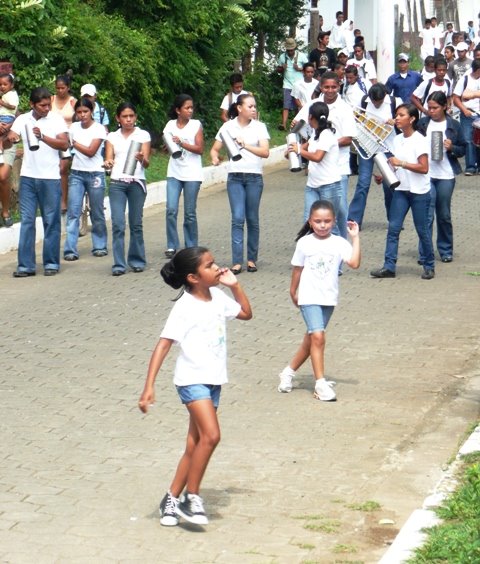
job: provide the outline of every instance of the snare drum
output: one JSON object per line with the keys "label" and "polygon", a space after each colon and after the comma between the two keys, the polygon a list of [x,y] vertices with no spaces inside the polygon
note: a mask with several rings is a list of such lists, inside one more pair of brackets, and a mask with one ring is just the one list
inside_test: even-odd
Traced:
{"label": "snare drum", "polygon": [[480,119],[477,119],[473,122],[472,127],[472,141],[475,146],[480,147]]}

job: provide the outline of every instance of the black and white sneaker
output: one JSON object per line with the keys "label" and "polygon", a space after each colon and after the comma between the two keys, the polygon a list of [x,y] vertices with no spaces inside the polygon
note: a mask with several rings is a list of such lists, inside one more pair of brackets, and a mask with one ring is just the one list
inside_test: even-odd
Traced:
{"label": "black and white sneaker", "polygon": [[160,517],[160,521],[161,525],[166,526],[175,526],[178,524],[177,507],[179,503],[179,499],[175,497],[168,491],[165,495],[160,504],[159,509]]}
{"label": "black and white sneaker", "polygon": [[184,499],[179,502],[176,508],[176,513],[183,518],[191,523],[199,525],[208,525],[208,519],[205,513],[202,499],[199,495],[186,493]]}

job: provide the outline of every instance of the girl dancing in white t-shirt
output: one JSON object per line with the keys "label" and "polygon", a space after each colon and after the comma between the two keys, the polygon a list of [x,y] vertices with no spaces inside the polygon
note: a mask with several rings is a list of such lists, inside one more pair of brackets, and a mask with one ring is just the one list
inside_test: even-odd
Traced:
{"label": "girl dancing in white t-shirt", "polygon": [[[154,385],[156,377],[172,345],[176,342],[181,349],[175,367],[174,382],[182,403],[186,405],[190,418],[185,450],[178,464],[174,478],[160,505],[161,524],[165,526],[177,525],[179,516],[196,525],[207,525],[208,521],[199,492],[200,484],[209,461],[220,439],[220,430],[216,412],[218,407],[222,383],[227,383],[226,358],[226,335],[225,320],[230,319],[250,320],[252,316],[249,300],[232,272],[227,268],[220,268],[215,262],[211,253],[205,247],[189,247],[178,252],[160,271],[164,281],[175,289],[185,289],[176,301],[151,357],[144,389],[139,401],[139,409],[145,413],[155,400]],[[230,287],[234,300],[215,287],[220,284]],[[186,486],[185,494],[180,498]]]}

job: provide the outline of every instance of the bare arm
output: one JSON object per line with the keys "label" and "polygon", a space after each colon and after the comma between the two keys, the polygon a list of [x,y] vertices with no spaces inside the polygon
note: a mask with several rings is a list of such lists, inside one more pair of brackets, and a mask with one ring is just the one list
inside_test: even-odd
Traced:
{"label": "bare arm", "polygon": [[204,140],[203,129],[204,128],[200,127],[196,135],[194,140],[194,144],[190,144],[183,141],[175,136],[173,136],[173,140],[186,150],[195,154],[202,155],[204,150]]}
{"label": "bare arm", "polygon": [[235,275],[227,268],[223,268],[220,279],[220,283],[229,288],[231,291],[236,302],[242,307],[236,319],[245,320],[250,320],[252,317],[252,310],[248,299],[243,289],[240,285]]}
{"label": "bare arm", "polygon": [[72,146],[73,148],[88,157],[93,157],[97,152],[102,143],[102,139],[93,139],[89,146],[83,145],[76,141],[73,141]]}
{"label": "bare arm", "polygon": [[418,157],[417,163],[410,163],[401,160],[393,156],[388,159],[391,165],[395,167],[403,168],[407,170],[421,174],[427,174],[429,170],[428,159],[427,154],[423,154]]}
{"label": "bare arm", "polygon": [[420,113],[428,114],[428,112],[424,107],[421,102],[420,98],[419,98],[413,94],[411,96],[411,103],[418,109]]}
{"label": "bare arm", "polygon": [[213,165],[216,166],[220,164],[220,160],[219,153],[223,145],[221,141],[217,140],[215,140],[212,147],[210,151],[211,160]]}
{"label": "bare arm", "polygon": [[170,339],[161,338],[158,342],[151,356],[148,369],[145,385],[138,404],[139,408],[143,413],[147,413],[150,404],[155,403],[155,397],[154,386],[157,375],[174,341]]}
{"label": "bare arm", "polygon": [[347,229],[349,236],[350,234],[353,249],[352,251],[352,255],[349,261],[346,261],[349,267],[354,269],[358,269],[360,265],[361,259],[360,241],[359,232],[359,227],[357,223],[353,221],[347,221]]}
{"label": "bare arm", "polygon": [[298,266],[294,266],[292,272],[291,282],[290,287],[290,296],[294,305],[298,307],[298,301],[297,292],[303,267]]}

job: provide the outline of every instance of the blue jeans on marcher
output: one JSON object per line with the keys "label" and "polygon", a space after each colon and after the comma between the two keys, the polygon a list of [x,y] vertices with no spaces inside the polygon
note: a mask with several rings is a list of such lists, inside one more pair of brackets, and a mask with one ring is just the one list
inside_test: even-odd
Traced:
{"label": "blue jeans on marcher", "polygon": [[[109,195],[112,223],[112,240],[113,262],[112,271],[126,272],[127,264],[132,268],[145,268],[146,264],[143,231],[143,210],[146,194],[141,185],[137,182],[128,183],[113,179],[110,184]],[[125,262],[125,238],[126,222],[125,215],[128,202],[128,219],[130,234],[130,239],[127,257]]]}
{"label": "blue jeans on marcher", "polygon": [[[429,210],[429,225],[430,233],[433,234],[433,224],[436,216],[437,235],[436,244],[441,258],[448,257],[453,257],[453,229],[451,217],[451,202],[455,184],[455,178],[449,179],[435,179],[431,178],[431,202]],[[419,243],[419,260],[424,263],[424,254],[421,243]]]}
{"label": "blue jeans on marcher", "polygon": [[185,247],[191,247],[198,246],[198,229],[196,211],[197,198],[201,183],[200,181],[182,181],[172,177],[167,177],[166,227],[167,239],[167,248],[176,250],[181,247],[178,235],[177,226],[177,220],[180,196],[183,188],[184,200],[184,215],[183,230],[185,243]]}
{"label": "blue jeans on marcher", "polygon": [[[354,195],[350,203],[348,211],[348,219],[357,222],[361,228],[362,224],[373,173],[374,164],[374,159],[373,157],[366,159],[359,156],[358,167],[358,179]],[[385,207],[387,212],[387,220],[388,218],[388,210],[391,202],[392,192],[383,181],[383,187],[385,203]]]}
{"label": "blue jeans on marcher", "polygon": [[424,251],[424,258],[423,265],[425,269],[434,269],[434,254],[431,233],[429,225],[429,211],[431,200],[430,192],[423,194],[415,194],[408,191],[395,190],[392,199],[386,245],[384,267],[390,271],[395,272],[398,253],[399,238],[404,221],[409,209],[411,209],[414,223],[420,242]]}
{"label": "blue jeans on marcher", "polygon": [[259,241],[259,210],[260,202],[263,190],[263,175],[254,173],[229,173],[227,179],[227,190],[232,216],[231,228],[232,248],[232,265],[243,264],[244,252],[244,227],[245,221],[247,226],[247,261],[251,261],[256,262],[258,257]]}
{"label": "blue jeans on marcher", "polygon": [[92,250],[107,250],[107,231],[104,212],[105,172],[92,172],[72,170],[69,177],[66,237],[64,248],[64,256],[69,255],[79,256],[78,249],[79,225],[85,191],[88,195],[90,211],[90,216],[92,224]]}
{"label": "blue jeans on marcher", "polygon": [[19,190],[19,206],[21,217],[21,222],[18,252],[18,271],[34,273],[36,269],[35,243],[36,233],[35,225],[37,208],[40,209],[44,229],[43,252],[43,263],[44,269],[58,270],[60,265],[60,253],[61,219],[60,208],[61,190],[60,179],[43,179],[21,176]]}
{"label": "blue jeans on marcher", "polygon": [[475,173],[477,169],[480,169],[480,162],[478,162],[480,155],[480,151],[473,143],[473,122],[478,119],[478,116],[467,117],[460,111],[460,123],[466,141],[465,164],[465,172]]}
{"label": "blue jeans on marcher", "polygon": [[[304,196],[304,221],[308,220],[310,214],[310,210],[313,203],[318,200],[326,200],[332,203],[335,212],[336,220],[332,233],[347,238],[346,225],[346,209],[343,189],[341,181],[317,187],[306,186]],[[344,225],[344,229],[340,228]]]}

